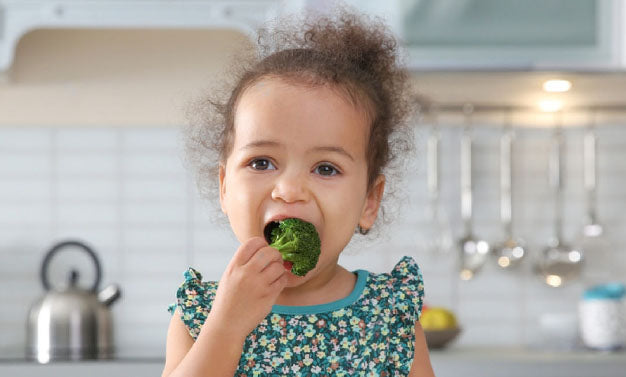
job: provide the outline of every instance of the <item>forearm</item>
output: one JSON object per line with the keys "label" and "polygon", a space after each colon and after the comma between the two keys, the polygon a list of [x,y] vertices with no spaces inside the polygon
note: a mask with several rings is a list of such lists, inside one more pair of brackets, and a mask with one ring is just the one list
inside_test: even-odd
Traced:
{"label": "forearm", "polygon": [[206,320],[198,337],[194,344],[178,365],[167,377],[206,377],[217,376],[221,377],[234,375],[240,359],[245,339],[245,335],[237,334],[231,329],[224,327],[224,322],[215,320],[209,315]]}

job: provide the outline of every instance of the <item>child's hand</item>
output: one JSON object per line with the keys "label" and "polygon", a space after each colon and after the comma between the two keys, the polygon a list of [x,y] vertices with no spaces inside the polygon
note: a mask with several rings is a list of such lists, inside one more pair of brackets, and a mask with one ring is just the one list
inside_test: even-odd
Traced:
{"label": "child's hand", "polygon": [[222,276],[220,281],[209,317],[222,325],[232,336],[245,338],[268,314],[287,281],[288,272],[283,265],[281,254],[275,249],[269,246],[265,239],[261,237],[253,237],[239,247]]}

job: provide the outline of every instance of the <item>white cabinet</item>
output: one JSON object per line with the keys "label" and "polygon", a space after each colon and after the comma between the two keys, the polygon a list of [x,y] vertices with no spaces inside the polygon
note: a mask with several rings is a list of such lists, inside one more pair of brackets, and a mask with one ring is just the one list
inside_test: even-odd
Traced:
{"label": "white cabinet", "polygon": [[279,12],[293,8],[284,4],[282,0],[189,0],[173,1],[151,0],[129,0],[121,1],[99,0],[86,1],[74,0],[57,1],[45,0],[0,0],[0,73],[9,69],[12,63],[16,46],[20,38],[27,32],[35,29],[56,28],[78,29],[83,28],[145,28],[184,29],[236,29],[252,36],[258,26],[265,20],[274,16]]}
{"label": "white cabinet", "polygon": [[[408,65],[417,70],[567,70],[572,71],[623,70],[626,66],[626,39],[623,35],[626,23],[626,4],[619,0],[366,0],[341,0],[349,5],[364,12],[383,17],[408,48]],[[255,30],[266,20],[283,13],[293,13],[306,10],[331,11],[340,0],[183,0],[179,1],[127,0],[122,2],[106,0],[83,1],[19,0],[0,0],[0,73],[10,67],[18,40],[28,31],[39,28],[236,28],[252,36]]]}
{"label": "white cabinet", "polygon": [[367,12],[384,17],[408,48],[410,67],[420,70],[571,70],[622,70],[626,65],[623,31],[626,18],[624,2],[617,0],[400,0],[385,2],[369,0],[347,0],[353,5]]}

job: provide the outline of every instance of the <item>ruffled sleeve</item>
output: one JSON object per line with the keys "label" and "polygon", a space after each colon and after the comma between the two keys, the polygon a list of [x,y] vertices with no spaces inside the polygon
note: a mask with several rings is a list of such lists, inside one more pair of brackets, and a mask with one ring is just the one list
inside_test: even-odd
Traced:
{"label": "ruffled sleeve", "polygon": [[391,275],[394,281],[394,289],[397,307],[399,311],[409,316],[413,323],[420,319],[421,312],[423,303],[424,289],[422,274],[420,268],[413,258],[405,256],[394,266]]}
{"label": "ruffled sleeve", "polygon": [[194,340],[197,338],[210,310],[217,288],[217,282],[202,282],[202,277],[201,273],[190,267],[184,274],[184,281],[177,290],[176,297],[176,301],[169,306],[168,310],[171,314],[175,313],[177,309],[181,314],[181,318],[189,331]]}
{"label": "ruffled sleeve", "polygon": [[404,256],[396,265],[391,272],[390,284],[392,285],[393,299],[393,310],[394,318],[391,324],[391,331],[394,335],[390,339],[388,358],[388,364],[392,372],[391,375],[408,375],[413,361],[414,355],[415,323],[420,319],[423,302],[424,288],[421,270],[413,258]]}

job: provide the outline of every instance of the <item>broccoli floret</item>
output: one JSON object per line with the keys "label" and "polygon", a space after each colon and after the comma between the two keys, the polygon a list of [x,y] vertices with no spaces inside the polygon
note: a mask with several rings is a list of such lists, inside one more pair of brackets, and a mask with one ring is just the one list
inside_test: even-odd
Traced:
{"label": "broccoli floret", "polygon": [[315,267],[319,259],[321,243],[319,236],[315,228],[311,223],[295,218],[290,218],[280,221],[278,226],[271,231],[271,242],[270,246],[275,248],[281,253],[283,260],[288,261],[293,263],[291,271],[294,275],[303,276]]}

